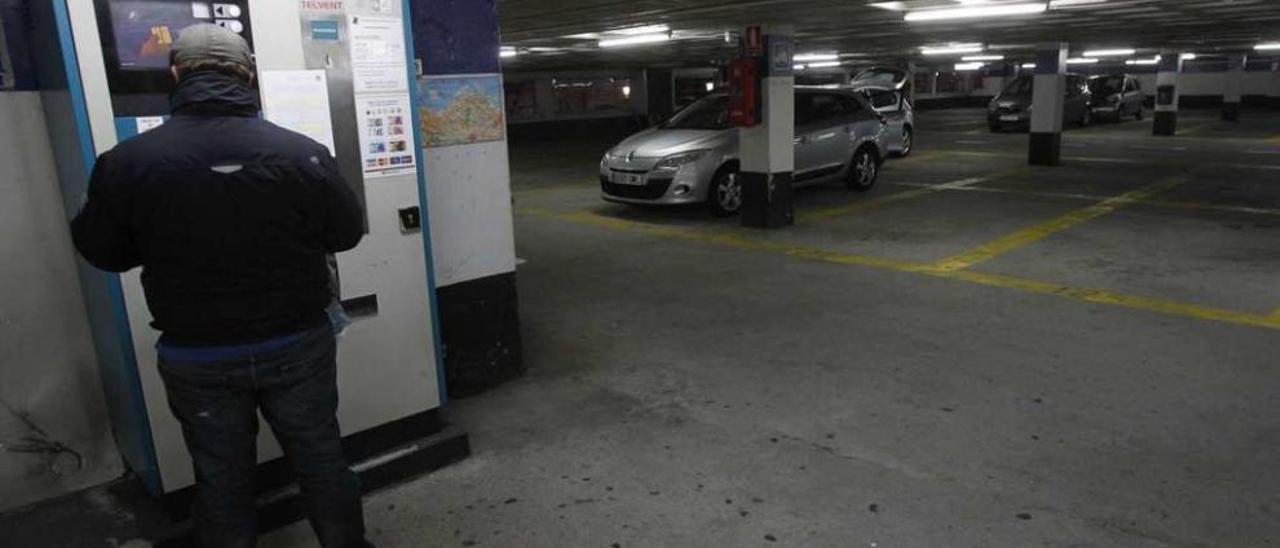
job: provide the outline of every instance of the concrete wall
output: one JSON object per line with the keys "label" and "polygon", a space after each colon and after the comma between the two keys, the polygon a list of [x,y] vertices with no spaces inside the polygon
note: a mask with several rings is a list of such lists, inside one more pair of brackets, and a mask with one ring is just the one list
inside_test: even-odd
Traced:
{"label": "concrete wall", "polygon": [[[0,451],[0,512],[112,479],[123,471],[112,438],[71,247],[39,93],[30,91],[0,93],[0,256],[7,258],[0,262],[0,397],[5,405],[26,414],[53,439],[84,455],[86,468],[78,471],[68,454],[56,460],[62,475],[53,473],[42,456]],[[34,433],[7,409],[0,409],[0,444],[10,444]]]}

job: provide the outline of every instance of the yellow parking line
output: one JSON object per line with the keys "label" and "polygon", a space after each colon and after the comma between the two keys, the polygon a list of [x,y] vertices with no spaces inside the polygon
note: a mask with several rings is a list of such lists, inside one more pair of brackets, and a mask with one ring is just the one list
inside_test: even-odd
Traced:
{"label": "yellow parking line", "polygon": [[[1210,211],[1270,216],[1280,216],[1280,209],[1221,205],[1196,202],[1179,202],[1156,200],[1142,200],[1134,203],[1165,208]],[[1091,194],[1037,191],[1011,188],[1003,188],[970,186],[951,190],[970,192],[1029,196],[1064,199],[1083,201],[1101,201],[1110,197]],[[920,188],[932,187],[933,185],[918,183],[892,183],[893,185]]]}
{"label": "yellow parking line", "polygon": [[922,186],[913,190],[894,193],[856,202],[843,206],[817,210],[812,212],[798,214],[797,224],[810,224],[823,222],[847,215],[881,207],[886,205],[948,190],[962,189],[977,184],[1029,172],[1029,168],[1025,167],[1015,169],[983,177],[972,177],[947,183]]}
{"label": "yellow parking line", "polygon": [[1280,330],[1280,311],[1270,317],[1153,298],[1129,295],[1108,291],[965,270],[941,270],[932,265],[835,252],[789,243],[766,240],[748,236],[745,232],[714,232],[687,228],[669,227],[606,217],[589,211],[559,213],[543,210],[521,210],[523,214],[584,225],[678,240],[717,245],[740,250],[772,253],[807,260],[921,275],[1062,298],[1089,303],[1237,325]]}
{"label": "yellow parking line", "polygon": [[956,256],[939,261],[935,266],[939,271],[956,271],[963,270],[1013,251],[1043,240],[1054,234],[1071,228],[1111,213],[1124,206],[1150,198],[1189,180],[1187,175],[1169,178],[1150,186],[1108,199],[1089,207],[1069,213],[1051,221],[1019,231]]}

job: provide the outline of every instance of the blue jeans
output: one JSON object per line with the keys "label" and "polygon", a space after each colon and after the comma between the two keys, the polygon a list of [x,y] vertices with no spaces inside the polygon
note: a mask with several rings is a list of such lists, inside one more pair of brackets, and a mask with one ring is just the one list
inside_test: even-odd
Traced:
{"label": "blue jeans", "polygon": [[259,428],[259,409],[297,471],[307,516],[323,548],[367,548],[359,482],[345,461],[337,418],[336,345],[331,326],[306,332],[298,341],[282,349],[225,362],[175,363],[162,359],[159,366],[172,412],[181,423],[186,444],[193,459],[197,483],[194,513],[197,537],[205,548],[254,547],[257,539],[254,477],[257,459],[256,440]]}

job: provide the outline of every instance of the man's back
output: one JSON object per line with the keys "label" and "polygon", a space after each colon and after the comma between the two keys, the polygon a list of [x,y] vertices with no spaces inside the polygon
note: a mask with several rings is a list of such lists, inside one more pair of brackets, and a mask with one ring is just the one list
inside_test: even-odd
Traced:
{"label": "man's back", "polygon": [[74,236],[85,257],[98,267],[119,272],[143,265],[142,279],[155,327],[165,334],[166,342],[186,346],[220,346],[254,343],[316,327],[325,321],[324,309],[332,297],[325,255],[353,248],[363,235],[363,220],[353,193],[342,181],[332,157],[321,144],[258,119],[256,97],[248,86],[211,71],[186,78],[174,94],[174,116],[163,126],[121,144],[100,158],[90,186],[90,203],[74,224]]}

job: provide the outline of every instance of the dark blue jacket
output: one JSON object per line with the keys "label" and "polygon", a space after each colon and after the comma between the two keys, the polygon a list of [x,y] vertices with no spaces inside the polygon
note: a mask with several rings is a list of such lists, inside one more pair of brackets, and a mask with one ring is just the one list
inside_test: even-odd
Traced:
{"label": "dark blue jacket", "polygon": [[214,72],[199,72],[183,78],[171,97],[172,117],[165,125],[124,142],[98,159],[89,184],[88,201],[71,226],[76,247],[91,264],[106,271],[121,272],[142,266],[142,280],[154,325],[168,344],[199,347],[236,345],[265,341],[325,324],[325,308],[332,298],[325,256],[355,247],[364,235],[364,217],[355,195],[339,174],[336,162],[322,144],[259,119],[256,92],[237,79]]}

